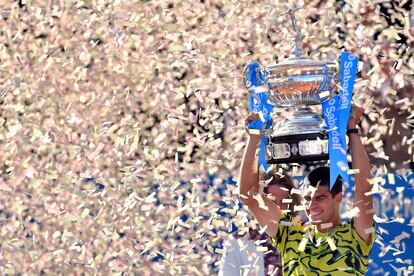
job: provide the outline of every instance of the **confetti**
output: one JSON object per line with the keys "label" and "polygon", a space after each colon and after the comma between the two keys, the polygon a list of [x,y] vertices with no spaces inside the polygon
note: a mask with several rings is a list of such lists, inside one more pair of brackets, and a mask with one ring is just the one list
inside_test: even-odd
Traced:
{"label": "confetti", "polygon": [[241,142],[235,145],[237,146],[234,147],[234,151],[237,152],[239,152],[245,145],[245,144]]}
{"label": "confetti", "polygon": [[222,142],[221,138],[220,138],[213,140],[209,143],[211,147],[212,145],[212,147],[215,146],[220,145]]}
{"label": "confetti", "polygon": [[252,129],[248,129],[249,134],[254,135],[260,135],[261,131],[262,130]]}
{"label": "confetti", "polygon": [[387,175],[388,177],[388,182],[393,185],[395,184],[395,179],[393,174],[389,174]]}
{"label": "confetti", "polygon": [[347,218],[352,219],[350,218],[357,217],[359,215],[360,211],[361,210],[357,207],[355,207],[350,210],[341,214],[342,219],[343,218]]}
{"label": "confetti", "polygon": [[370,184],[375,184],[384,182],[384,179],[381,177],[376,177],[368,180]]}
{"label": "confetti", "polygon": [[369,234],[375,232],[375,228],[373,227],[371,227],[366,229],[363,231],[367,234]]}
{"label": "confetti", "polygon": [[257,246],[256,250],[259,252],[267,252],[269,250],[268,247],[264,246]]}
{"label": "confetti", "polygon": [[298,252],[299,251],[303,252],[305,249],[306,245],[308,241],[308,238],[303,238],[299,244],[298,248]]}
{"label": "confetti", "polygon": [[296,205],[294,207],[294,211],[296,212],[301,211],[305,211],[306,209],[307,208],[303,205],[298,205],[300,206]]}
{"label": "confetti", "polygon": [[266,210],[268,210],[268,206],[265,203],[261,195],[260,194],[256,194],[255,196],[254,194],[254,197],[257,201],[259,204],[259,208]]}
{"label": "confetti", "polygon": [[348,172],[349,175],[354,175],[359,174],[360,170],[359,172],[359,169],[349,169]]}
{"label": "confetti", "polygon": [[322,223],[321,225],[321,229],[325,229],[332,228],[333,227],[333,223]]}
{"label": "confetti", "polygon": [[298,189],[292,188],[290,193],[293,195],[294,194],[302,195],[302,191]]}
{"label": "confetti", "polygon": [[289,227],[293,225],[292,222],[284,221],[280,221],[280,224],[285,226]]}
{"label": "confetti", "polygon": [[[65,274],[146,274],[201,275],[218,274],[222,243],[235,226],[246,235],[251,217],[238,194],[237,176],[246,141],[244,119],[248,112],[248,91],[242,85],[242,68],[252,60],[262,60],[264,65],[276,63],[289,52],[291,45],[285,38],[288,34],[279,24],[271,31],[267,22],[284,11],[285,5],[274,6],[270,15],[266,1],[250,4],[222,0],[218,6],[214,1],[147,1],[143,6],[127,1],[115,1],[108,6],[106,1],[55,1],[46,3],[23,0],[4,5],[0,13],[3,34],[0,46],[2,85],[0,89],[0,130],[1,154],[0,179],[2,239],[5,243],[1,252],[4,274],[17,275],[33,270],[51,274],[63,267]],[[342,50],[359,53],[358,69],[361,78],[356,80],[353,100],[364,107],[361,136],[374,164],[382,164],[371,181],[374,193],[381,193],[381,200],[388,201],[386,183],[390,183],[399,196],[410,191],[398,186],[399,178],[390,176],[399,169],[404,177],[413,161],[413,102],[410,92],[413,86],[413,54],[410,12],[404,5],[377,3],[373,9],[364,7],[357,1],[347,1],[347,5],[334,14],[335,1],[310,1],[303,13],[305,40],[304,49],[316,61],[336,59]],[[273,117],[277,128],[284,118],[292,119],[293,111],[277,107]],[[295,165],[289,174],[302,178],[302,167]],[[309,14],[317,12],[317,22],[309,23]],[[394,251],[404,264],[402,247]],[[256,92],[263,93],[268,85],[262,85]],[[301,195],[301,190],[293,189],[291,195]],[[374,218],[388,223],[394,218]],[[319,96],[326,97],[329,92],[323,91]]]}
{"label": "confetti", "polygon": [[337,248],[334,242],[331,237],[327,236],[329,237],[326,237],[326,239],[331,250],[334,251],[337,249]]}
{"label": "confetti", "polygon": [[223,249],[217,248],[216,247],[215,252],[219,254],[224,254],[225,252]]}
{"label": "confetti", "polygon": [[329,96],[330,95],[330,91],[324,91],[320,93],[319,92],[319,96],[321,99]]}

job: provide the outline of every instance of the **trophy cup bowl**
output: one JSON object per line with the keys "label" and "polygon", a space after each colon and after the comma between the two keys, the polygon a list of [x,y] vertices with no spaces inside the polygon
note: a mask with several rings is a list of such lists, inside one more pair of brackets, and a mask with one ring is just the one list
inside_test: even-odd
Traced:
{"label": "trophy cup bowl", "polygon": [[265,68],[264,72],[270,92],[269,98],[271,102],[280,107],[289,107],[299,105],[314,105],[319,104],[328,99],[331,93],[322,97],[320,96],[322,91],[334,91],[336,86],[336,79],[337,71],[334,62],[319,62],[306,59],[288,59],[279,64],[269,66]]}

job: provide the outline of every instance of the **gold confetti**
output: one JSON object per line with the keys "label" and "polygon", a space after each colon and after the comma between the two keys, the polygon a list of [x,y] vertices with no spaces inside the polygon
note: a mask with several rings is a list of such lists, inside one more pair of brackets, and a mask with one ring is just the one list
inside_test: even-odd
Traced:
{"label": "gold confetti", "polygon": [[371,227],[366,229],[363,231],[367,234],[369,234],[375,232],[375,228],[373,227]]}
{"label": "gold confetti", "polygon": [[303,238],[299,244],[298,249],[298,251],[303,252],[305,250],[307,242],[308,242],[308,238]]}
{"label": "gold confetti", "polygon": [[234,147],[234,151],[237,152],[238,152],[246,145],[242,142],[239,143],[235,145],[237,146]]}
{"label": "gold confetti", "polygon": [[333,227],[333,223],[322,223],[321,225],[321,229],[325,229],[332,228]]}
{"label": "gold confetti", "polygon": [[265,203],[261,195],[259,194],[257,194],[253,196],[257,201],[259,204],[259,208],[266,210],[268,210],[268,206]]}
{"label": "gold confetti", "polygon": [[348,172],[349,175],[353,175],[358,174],[360,173],[359,169],[349,169]]}
{"label": "gold confetti", "polygon": [[248,129],[249,134],[254,135],[260,135],[261,134],[261,130],[255,129]]}
{"label": "gold confetti", "polygon": [[267,252],[269,250],[268,247],[264,246],[257,246],[257,249],[256,247],[257,252]]}
{"label": "gold confetti", "polygon": [[331,250],[334,251],[337,249],[337,248],[334,242],[331,237],[327,236],[329,237],[326,237],[326,239],[328,243],[328,246],[329,244]]}
{"label": "gold confetti", "polygon": [[324,91],[320,93],[319,94],[319,98],[323,99],[324,98],[330,96],[330,91]]}
{"label": "gold confetti", "polygon": [[302,195],[302,191],[298,189],[292,188],[290,193],[293,195],[294,194]]}
{"label": "gold confetti", "polygon": [[394,185],[395,183],[395,178],[393,174],[389,174],[387,175],[388,177],[389,184],[390,184]]}
{"label": "gold confetti", "polygon": [[224,254],[225,252],[223,249],[217,248],[216,247],[215,252],[219,254]]}
{"label": "gold confetti", "polygon": [[295,205],[294,208],[295,213],[296,212],[301,211],[305,211],[306,209],[307,208],[303,205]]}
{"label": "gold confetti", "polygon": [[376,177],[368,180],[370,184],[374,184],[381,183],[385,180],[381,177]]}
{"label": "gold confetti", "polygon": [[284,221],[280,221],[280,224],[285,226],[289,227],[293,225],[292,222]]}
{"label": "gold confetti", "polygon": [[214,146],[221,145],[222,141],[221,138],[216,139],[209,142],[210,146]]}

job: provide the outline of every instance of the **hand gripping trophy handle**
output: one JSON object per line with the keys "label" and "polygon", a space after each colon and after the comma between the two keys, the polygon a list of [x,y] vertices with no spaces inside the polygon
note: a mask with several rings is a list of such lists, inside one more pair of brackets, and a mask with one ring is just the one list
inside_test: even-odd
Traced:
{"label": "hand gripping trophy handle", "polygon": [[255,129],[262,130],[264,126],[269,129],[271,123],[268,122],[271,121],[270,112],[271,112],[271,108],[268,104],[267,98],[265,77],[263,73],[260,69],[260,65],[256,62],[252,62],[244,68],[243,73],[243,83],[245,87],[249,90],[250,98],[250,111],[258,113],[261,119],[261,120],[254,122],[249,122],[248,127],[251,129]]}

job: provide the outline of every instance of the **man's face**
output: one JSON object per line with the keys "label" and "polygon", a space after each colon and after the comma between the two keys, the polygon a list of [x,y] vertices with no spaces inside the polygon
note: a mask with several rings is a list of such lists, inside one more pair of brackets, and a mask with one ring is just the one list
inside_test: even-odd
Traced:
{"label": "man's face", "polygon": [[309,219],[310,223],[315,224],[327,223],[332,222],[339,216],[339,206],[342,199],[342,193],[338,193],[334,198],[329,191],[329,187],[325,186],[318,186],[312,198],[312,189],[305,189],[303,194],[304,204],[306,209],[306,213]]}
{"label": "man's face", "polygon": [[283,198],[284,199],[288,199],[290,198],[289,191],[286,189],[278,185],[272,185],[268,187],[268,193],[272,194],[276,199],[273,201],[281,208],[279,209],[285,210],[289,207],[287,203],[282,203]]}

